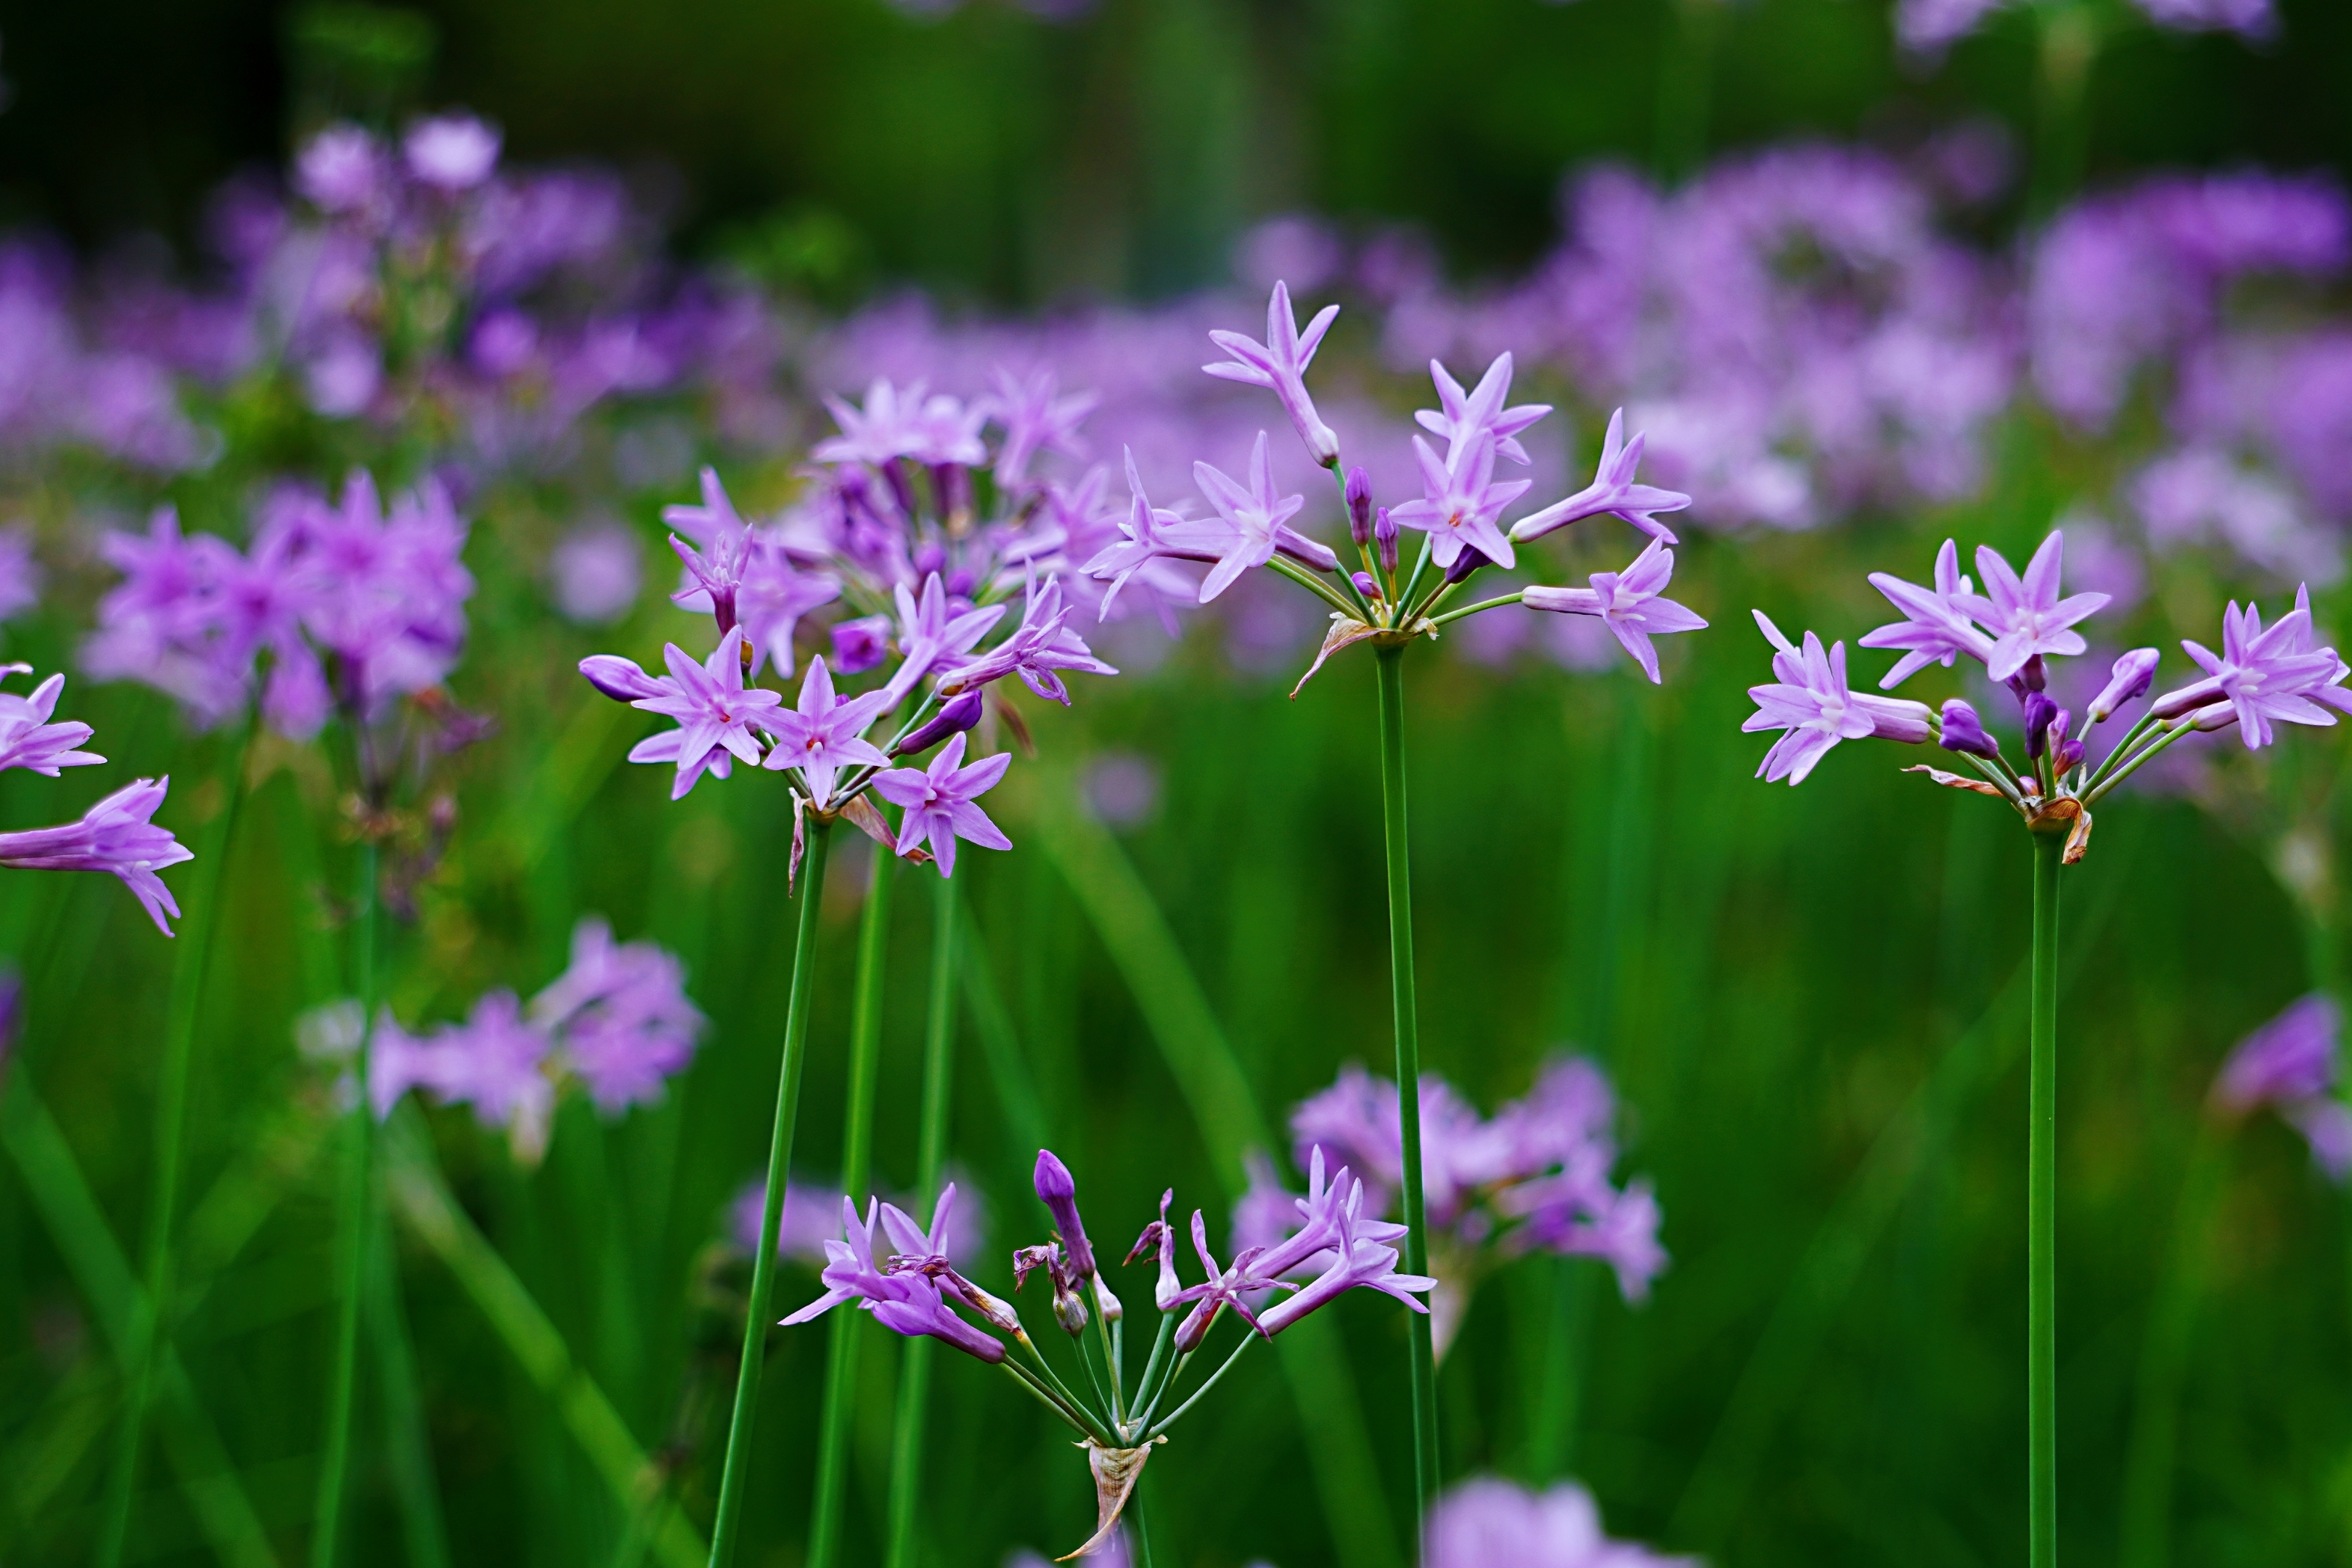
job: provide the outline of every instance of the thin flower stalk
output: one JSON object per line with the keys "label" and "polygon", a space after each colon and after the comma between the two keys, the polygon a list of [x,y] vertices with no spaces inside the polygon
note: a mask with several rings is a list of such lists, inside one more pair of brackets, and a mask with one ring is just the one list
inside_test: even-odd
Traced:
{"label": "thin flower stalk", "polygon": [[748,1314],[711,1539],[710,1568],[729,1568],[737,1550],[744,1491],[749,1482],[749,1457],[763,1364],[778,1236],[797,1112],[814,980],[815,942],[832,826],[821,820],[807,831],[800,893],[801,899],[758,1243],[754,1252]]}
{"label": "thin flower stalk", "polygon": [[[869,1181],[880,1048],[881,1017],[890,911],[897,861],[875,856],[861,920],[854,980],[848,1089],[844,1131],[843,1184],[850,1192],[864,1191]],[[858,1373],[860,1342],[851,1317],[835,1319],[826,1384],[820,1418],[817,1468],[808,1561],[812,1568],[831,1568],[838,1551],[846,1487],[848,1430]]]}

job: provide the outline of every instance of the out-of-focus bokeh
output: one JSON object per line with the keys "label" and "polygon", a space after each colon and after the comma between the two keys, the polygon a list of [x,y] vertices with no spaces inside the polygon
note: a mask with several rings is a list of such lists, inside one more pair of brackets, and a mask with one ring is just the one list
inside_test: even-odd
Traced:
{"label": "out-of-focus bokeh", "polygon": [[[1540,1252],[1483,1255],[1440,1374],[1447,1483],[1497,1476],[1530,1489],[1575,1479],[1612,1533],[1732,1567],[1992,1563],[2018,1556],[2025,1504],[2025,978],[2028,853],[1994,805],[1899,775],[1878,742],[1841,747],[1801,790],[1752,777],[1765,743],[1739,728],[1770,652],[1748,617],[1844,639],[1858,688],[1885,664],[1852,646],[1886,616],[1872,571],[1924,581],[1937,545],[2021,560],[2063,525],[2070,584],[2113,594],[2086,665],[2140,644],[2216,643],[2225,602],[2352,632],[2352,10],[2335,0],[478,0],[395,9],[232,2],[0,8],[0,655],[69,673],[60,716],[95,726],[105,782],[0,773],[0,829],[62,821],[131,776],[170,773],[162,822],[196,841],[228,797],[234,730],[141,650],[93,638],[152,508],[242,548],[297,485],[323,494],[368,465],[388,496],[430,478],[468,521],[463,655],[418,683],[440,753],[398,845],[383,994],[420,1035],[502,989],[530,997],[565,971],[580,920],[660,945],[709,1021],[665,1092],[616,1110],[574,1086],[528,1134],[412,1098],[388,1124],[385,1237],[400,1321],[369,1328],[350,1562],[611,1563],[694,1561],[709,1529],[747,1273],[790,934],[792,816],[751,769],[672,804],[667,772],[622,760],[646,728],[573,672],[712,640],[670,601],[665,509],[714,464],[749,516],[786,508],[842,397],[879,376],[977,401],[1000,366],[1099,392],[1086,455],[1038,460],[1094,519],[1124,513],[1123,447],[1171,505],[1202,458],[1238,473],[1259,427],[1336,541],[1332,496],[1266,397],[1200,376],[1213,326],[1256,331],[1272,283],[1342,306],[1316,392],[1385,502],[1419,484],[1408,443],[1428,361],[1517,356],[1517,395],[1559,406],[1527,439],[1550,494],[1580,483],[1619,405],[1651,434],[1645,475],[1694,496],[1675,595],[1707,617],[1651,686],[1603,632],[1514,607],[1452,629],[1412,662],[1411,786],[1425,1060],[1482,1114],[1580,1053],[1608,1074],[1618,1177],[1656,1194],[1671,1263],[1630,1301],[1606,1267]],[[2165,1565],[2352,1562],[2352,1230],[2333,1089],[2217,1098],[2232,1046],[2311,993],[2339,984],[2344,730],[2301,730],[2251,757],[2231,733],[2104,807],[2093,855],[2068,875],[2060,1183],[2061,1539],[2069,1558]],[[990,805],[1010,854],[970,848],[951,1164],[980,1195],[992,1289],[1011,1247],[1043,1238],[1028,1163],[1042,1140],[1077,1171],[1098,1247],[1127,1240],[1171,1184],[1223,1249],[1252,1153],[1295,1185],[1291,1111],[1390,1044],[1371,670],[1337,657],[1295,700],[1322,620],[1246,582],[1170,636],[1140,613],[1097,628],[1096,649],[1125,672],[1080,682],[1074,710],[1018,698],[1036,752]],[[196,1037],[175,1361],[160,1384],[126,1562],[292,1563],[305,1554],[332,1296],[334,1016],[348,963],[354,826],[322,746],[264,735],[247,761]],[[0,1563],[90,1561],[107,1516],[173,953],[110,878],[0,871],[0,948],[22,981],[0,1039]],[[1319,1354],[1245,1362],[1154,1460],[1161,1567],[1396,1568],[1411,1459],[1401,1315],[1384,1299],[1336,1306]],[[983,1367],[935,1365],[924,1568],[993,1568],[1022,1550],[1066,1551],[1094,1524],[1066,1435]],[[502,136],[476,247],[375,290],[401,265],[352,241],[291,162],[323,127],[394,138],[424,112],[482,115]],[[809,1261],[840,1162],[853,932],[870,871],[862,839],[825,905],[783,1303],[816,1293]],[[780,1330],[773,1342],[740,1563],[800,1568],[807,1530],[825,1335]],[[901,867],[889,949],[876,1188],[910,1187],[930,904]],[[877,1327],[855,1402],[845,1562],[879,1561],[898,1345]],[[1601,519],[1542,553],[1548,581],[1617,568],[1633,553]],[[1904,694],[1986,696],[1931,669]]]}

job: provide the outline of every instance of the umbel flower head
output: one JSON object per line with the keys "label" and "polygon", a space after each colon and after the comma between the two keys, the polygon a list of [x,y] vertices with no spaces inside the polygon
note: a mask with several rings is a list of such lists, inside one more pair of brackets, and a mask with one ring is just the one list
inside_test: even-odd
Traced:
{"label": "umbel flower head", "polygon": [[[1601,617],[1653,682],[1661,679],[1654,637],[1703,628],[1704,619],[1664,595],[1672,579],[1674,536],[1657,516],[1689,506],[1690,497],[1638,481],[1644,437],[1625,437],[1622,410],[1612,417],[1593,482],[1512,522],[1505,515],[1532,487],[1531,479],[1496,476],[1497,463],[1528,464],[1520,436],[1550,412],[1549,405],[1509,405],[1513,356],[1499,354],[1470,391],[1436,361],[1430,367],[1440,407],[1417,413],[1425,435],[1411,437],[1423,494],[1380,506],[1361,466],[1342,472],[1339,437],[1317,413],[1304,376],[1339,308],[1328,306],[1298,331],[1286,284],[1273,289],[1265,343],[1222,330],[1210,335],[1233,358],[1205,367],[1210,374],[1273,391],[1314,460],[1333,472],[1351,558],[1296,525],[1307,499],[1280,493],[1269,463],[1267,433],[1257,433],[1243,483],[1206,459],[1194,463],[1194,479],[1213,518],[1153,506],[1129,457],[1128,515],[1113,539],[1084,563],[1086,574],[1105,584],[1104,610],[1147,568],[1187,562],[1210,564],[1193,596],[1202,605],[1216,599],[1248,571],[1271,569],[1318,595],[1330,613],[1331,627],[1301,687],[1334,652],[1363,641],[1390,647],[1430,636],[1464,616],[1508,605]],[[1447,609],[1464,584],[1482,569],[1516,567],[1517,547],[1580,521],[1613,514],[1652,536],[1652,545],[1622,571],[1596,573],[1585,587],[1531,587]],[[1423,536],[1418,558],[1408,564],[1400,552],[1402,533]]]}
{"label": "umbel flower head", "polygon": [[[582,660],[581,674],[603,694],[676,722],[634,747],[630,760],[672,765],[674,799],[707,778],[729,779],[738,763],[788,776],[798,821],[846,819],[898,855],[952,871],[959,842],[1008,849],[1011,843],[976,802],[1010,767],[1005,752],[968,761],[971,739],[1012,676],[1038,698],[1069,706],[1068,673],[1112,674],[1074,625],[1083,607],[1107,618],[1123,587],[1133,608],[1158,598],[1164,576],[1147,552],[1106,593],[1074,570],[1108,547],[1120,527],[1102,500],[1107,474],[1092,468],[1073,482],[1037,471],[1046,455],[1083,457],[1076,427],[1093,403],[1090,394],[1061,395],[1051,379],[999,374],[997,396],[973,401],[877,380],[860,405],[828,397],[840,433],[816,445],[800,500],[771,521],[747,521],[712,470],[702,472],[700,503],[666,510],[685,570],[675,604],[710,617],[719,644],[706,658],[669,643],[662,676],[611,653]],[[781,683],[803,667],[798,643],[818,637],[830,652],[807,658],[795,692]],[[992,511],[976,516],[975,497],[985,494]],[[899,808],[894,826],[875,801]]]}
{"label": "umbel flower head", "polygon": [[1758,770],[1761,777],[1800,783],[1839,742],[1873,736],[1916,744],[1933,739],[1968,771],[1914,766],[1939,784],[2005,800],[2034,832],[2065,835],[2065,860],[2077,861],[2088,847],[2093,806],[2131,773],[2189,733],[2235,728],[2249,751],[2272,743],[2279,723],[2327,727],[2352,706],[2346,661],[2315,639],[2307,587],[2299,588],[2293,609],[2266,627],[2256,605],[2228,605],[2219,654],[2192,640],[2181,644],[2202,677],[2159,695],[2095,765],[2089,761],[2087,734],[2151,689],[2161,657],[2154,647],[2125,652],[2079,716],[2050,695],[2055,660],[2084,653],[2088,644],[2076,626],[2109,603],[2105,594],[2062,592],[2063,536],[2053,530],[2021,574],[1990,546],[1975,554],[1985,591],[1958,571],[1957,543],[1945,542],[1928,587],[1878,572],[1869,578],[1902,616],[1863,636],[1862,647],[1900,650],[1901,657],[1879,684],[1890,689],[1932,664],[1949,668],[1965,655],[2016,700],[2022,735],[2015,763],[1967,700],[1954,696],[1937,708],[1852,690],[1842,641],[1826,649],[1810,630],[1800,648],[1758,610],[1755,618],[1773,649],[1774,682],[1749,689],[1758,708],[1742,728],[1780,732]]}

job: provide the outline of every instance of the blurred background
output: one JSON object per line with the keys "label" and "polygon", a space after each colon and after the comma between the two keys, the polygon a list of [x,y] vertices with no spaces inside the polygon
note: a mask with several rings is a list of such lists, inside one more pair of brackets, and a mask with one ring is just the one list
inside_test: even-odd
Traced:
{"label": "blurred background", "polygon": [[[1516,621],[1415,650],[1412,783],[1425,1060],[1484,1113],[1563,1053],[1592,1058],[1619,1097],[1619,1178],[1654,1183],[1673,1261],[1630,1305],[1591,1261],[1497,1259],[1473,1296],[1441,1378],[1445,1477],[1590,1489],[1613,1533],[1738,1568],[2016,1557],[2023,1514],[2026,847],[1993,805],[1900,777],[1869,744],[1843,748],[1801,791],[1751,777],[1764,746],[1739,724],[1769,655],[1747,616],[1854,637],[1886,616],[1864,575],[1927,578],[1937,545],[2069,541],[2070,582],[2116,595],[2084,666],[2134,644],[2217,640],[2223,604],[2310,584],[2323,630],[2347,628],[2343,531],[2352,522],[2352,10],[2329,0],[463,0],[419,8],[163,2],[0,7],[0,511],[28,551],[5,653],[71,676],[67,710],[97,727],[108,782],[0,775],[0,826],[60,821],[130,773],[173,773],[163,822],[192,839],[220,810],[228,737],[131,670],[92,668],[86,638],[117,575],[102,542],[162,503],[233,542],[281,481],[450,481],[473,530],[465,658],[447,689],[495,721],[436,775],[433,828],[386,937],[387,996],[409,1027],[507,987],[528,996],[562,970],[581,916],[677,954],[709,1024],[657,1105],[604,1116],[567,1095],[541,1159],[459,1107],[411,1104],[394,1121],[394,1270],[411,1367],[368,1373],[352,1561],[617,1564],[687,1561],[646,1497],[707,1530],[747,1273],[732,1205],[760,1167],[788,958],[788,818],[756,778],[675,804],[659,770],[630,768],[628,712],[572,674],[601,649],[651,662],[691,618],[670,607],[662,513],[717,464],[749,514],[789,502],[811,440],[875,375],[982,396],[999,363],[1103,395],[1085,428],[1094,459],[1132,446],[1158,497],[1278,421],[1198,373],[1212,325],[1255,331],[1266,287],[1347,307],[1317,366],[1327,410],[1386,495],[1411,484],[1410,416],[1439,354],[1458,375],[1506,349],[1528,395],[1560,406],[1531,440],[1540,482],[1580,483],[1610,411],[1653,433],[1646,476],[1696,495],[1675,592],[1714,624],[1677,642],[1654,688],[1611,645]],[[2094,853],[2068,877],[2060,1150],[2062,1534],[2068,1557],[2153,1565],[2352,1563],[2352,1226],[2305,1105],[2224,1109],[2210,1087],[2233,1044],[2294,1001],[2336,985],[2345,736],[2310,730],[2250,759],[2232,734],[2103,810]],[[1173,637],[1119,622],[1097,647],[1125,670],[1064,712],[1024,701],[1040,755],[1015,769],[997,816],[1017,847],[969,854],[953,1152],[998,1255],[1040,1237],[1024,1176],[1040,1140],[1078,1171],[1090,1223],[1110,1239],[1172,1185],[1223,1235],[1251,1149],[1288,1161],[1290,1108],[1389,1047],[1371,671],[1338,660],[1292,700],[1321,626],[1273,594],[1238,594]],[[226,922],[198,1033],[175,1331],[185,1394],[160,1404],[127,1561],[300,1561],[328,1353],[333,1072],[297,1049],[298,1021],[343,994],[351,837],[315,749],[258,742],[231,845]],[[86,1562],[100,1532],[172,954],[108,879],[6,873],[0,945],[22,980],[0,1089],[0,1563]],[[1391,1568],[1406,1561],[1403,1333],[1393,1310],[1339,1307],[1320,1352],[1229,1379],[1151,1468],[1166,1549],[1202,1568]],[[285,301],[285,261],[318,216],[289,188],[289,160],[320,128],[456,109],[501,132],[514,220],[406,340]],[[1066,1549],[1093,1526],[1066,1436],[980,1367],[940,1364],[923,1563]],[[816,1330],[772,1338],[746,1563],[799,1568],[825,1352]],[[838,1168],[850,958],[865,858],[829,896],[796,1176],[822,1194]],[[877,1186],[912,1181],[929,902],[903,869],[891,944]],[[846,1561],[878,1561],[895,1360],[869,1350],[854,1433]],[[1623,532],[1577,538],[1541,569],[1622,565]],[[1231,1058],[1246,1106],[1192,1092],[1203,1059]]]}

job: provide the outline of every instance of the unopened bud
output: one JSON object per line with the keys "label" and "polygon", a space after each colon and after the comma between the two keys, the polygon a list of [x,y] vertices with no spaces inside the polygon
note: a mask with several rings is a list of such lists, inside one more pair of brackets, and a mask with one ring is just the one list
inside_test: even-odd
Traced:
{"label": "unopened bud", "polygon": [[1000,1331],[1022,1337],[1024,1331],[1020,1319],[1011,1305],[983,1289],[960,1274],[950,1272],[948,1277],[950,1286],[965,1303]]}
{"label": "unopened bud", "polygon": [[2054,773],[2061,773],[2070,771],[2082,761],[2085,750],[2084,743],[2078,740],[2069,740],[2068,735],[2072,721],[2070,710],[2060,710],[2050,726],[2048,732]]}
{"label": "unopened bud", "polygon": [[1945,750],[1992,759],[1999,756],[1998,743],[1982,726],[1979,717],[1971,705],[1963,700],[1955,698],[1943,704],[1940,743]]}
{"label": "unopened bud", "polygon": [[939,712],[892,748],[892,755],[905,755],[924,751],[955,734],[969,731],[979,723],[984,712],[984,697],[980,689],[971,689],[951,698]]}
{"label": "unopened bud", "polygon": [[2094,725],[2103,722],[2118,709],[2149,689],[2160,656],[2153,647],[2131,650],[2115,660],[2109,683],[2091,702],[2086,711],[2087,723]]}
{"label": "unopened bud", "polygon": [[2037,760],[2042,756],[2048,745],[2048,730],[2059,712],[2056,704],[2038,689],[2031,689],[2025,699],[2023,716],[2026,751],[2029,757]]}
{"label": "unopened bud", "polygon": [[1082,1297],[1073,1290],[1065,1290],[1056,1293],[1055,1303],[1055,1318],[1065,1331],[1074,1337],[1083,1334],[1088,1323],[1087,1310]]}
{"label": "unopened bud", "polygon": [[1379,585],[1374,578],[1368,573],[1360,570],[1351,574],[1350,580],[1360,595],[1369,601],[1376,600],[1381,596]]}
{"label": "unopened bud", "polygon": [[1475,546],[1464,544],[1451,565],[1445,569],[1444,581],[1449,585],[1460,583],[1480,568],[1495,564],[1492,559]]}
{"label": "unopened bud", "polygon": [[1360,465],[1350,468],[1346,479],[1344,491],[1351,538],[1360,549],[1369,543],[1371,538],[1372,512],[1369,476],[1364,468]]}
{"label": "unopened bud", "polygon": [[1124,1318],[1123,1305],[1100,1274],[1097,1274],[1093,1280],[1097,1309],[1107,1323],[1118,1323]]}
{"label": "unopened bud", "polygon": [[1381,572],[1392,575],[1397,569],[1400,527],[1392,521],[1389,509],[1384,507],[1378,510],[1373,526],[1372,534]]}

